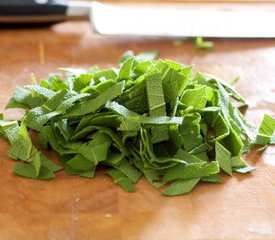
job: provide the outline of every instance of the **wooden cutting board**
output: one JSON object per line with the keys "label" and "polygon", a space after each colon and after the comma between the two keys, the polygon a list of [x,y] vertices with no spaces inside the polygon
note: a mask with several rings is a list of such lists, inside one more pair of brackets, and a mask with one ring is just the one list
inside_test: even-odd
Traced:
{"label": "wooden cutting board", "polygon": [[[0,240],[34,239],[67,240],[76,239],[104,239],[156,240],[199,239],[275,239],[275,147],[269,147],[262,155],[253,151],[245,156],[248,162],[258,169],[252,173],[245,175],[235,174],[231,177],[223,176],[223,184],[202,183],[192,193],[177,197],[164,197],[143,179],[139,180],[136,193],[126,193],[113,184],[110,178],[100,171],[93,180],[72,176],[59,172],[54,180],[42,181],[26,179],[16,176],[11,173],[14,162],[6,156],[8,145],[0,139]],[[46,77],[49,72],[58,72],[57,67],[89,67],[96,64],[102,67],[117,66],[118,57],[125,51],[129,49],[136,51],[157,50],[160,58],[169,58],[186,64],[193,63],[196,70],[203,70],[230,81],[238,75],[241,79],[236,87],[249,100],[250,108],[247,112],[247,118],[255,124],[259,124],[264,113],[275,115],[275,40],[216,40],[214,51],[197,50],[191,41],[183,41],[180,46],[175,46],[170,39],[162,40],[155,38],[106,37],[92,34],[87,23],[83,22],[75,23],[59,23],[49,28],[39,29],[0,30],[0,112],[4,111],[4,107],[16,86],[30,83],[30,74],[34,72],[38,79]],[[7,111],[7,116],[14,118],[20,117],[21,112]],[[54,157],[53,153],[47,153],[49,157]]]}

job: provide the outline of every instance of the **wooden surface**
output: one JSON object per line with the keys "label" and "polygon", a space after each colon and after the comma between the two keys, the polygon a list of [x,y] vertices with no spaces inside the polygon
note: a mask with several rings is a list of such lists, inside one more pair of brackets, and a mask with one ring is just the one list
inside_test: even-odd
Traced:
{"label": "wooden surface", "polygon": [[[0,239],[8,240],[27,239],[48,239],[52,240],[91,239],[170,240],[186,239],[275,239],[275,147],[270,147],[262,154],[252,152],[245,156],[248,162],[257,167],[257,171],[247,175],[236,174],[232,177],[223,176],[223,184],[201,184],[190,194],[177,197],[164,197],[143,179],[138,182],[136,193],[127,193],[119,189],[101,170],[93,180],[72,176],[59,172],[54,180],[42,181],[26,179],[16,176],[11,173],[14,162],[6,156],[8,145],[0,139]],[[247,114],[247,118],[254,123],[259,123],[264,113],[275,114],[275,40],[216,40],[214,51],[197,50],[191,41],[184,41],[181,46],[175,47],[170,39],[122,37],[106,37],[92,34],[87,22],[73,23],[59,23],[49,28],[41,29],[0,30],[0,111],[2,112],[15,86],[30,83],[30,73],[34,73],[39,78],[46,77],[49,72],[57,72],[57,67],[88,67],[96,64],[102,67],[116,66],[119,56],[129,48],[137,52],[147,50],[158,50],[160,58],[167,58],[189,64],[194,64],[196,69],[206,71],[230,81],[237,76],[242,77],[236,88],[248,99],[251,107]],[[7,117],[16,118],[21,114],[8,110]],[[52,153],[47,154],[52,157]]]}

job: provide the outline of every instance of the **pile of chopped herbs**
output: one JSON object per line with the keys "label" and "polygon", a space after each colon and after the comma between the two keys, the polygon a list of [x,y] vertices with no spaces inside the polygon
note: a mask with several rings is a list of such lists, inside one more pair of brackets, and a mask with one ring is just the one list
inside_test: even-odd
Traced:
{"label": "pile of chopped herbs", "polygon": [[[143,175],[151,184],[165,195],[178,195],[188,193],[200,182],[221,182],[220,174],[221,170],[230,175],[234,172],[245,173],[252,171],[254,167],[248,165],[241,156],[256,144],[264,146],[275,143],[275,119],[267,115],[264,116],[261,126],[257,129],[246,121],[238,107],[247,105],[246,101],[230,84],[215,77],[201,73],[193,74],[191,67],[168,60],[155,60],[155,53],[144,53],[134,56],[132,52],[127,52],[121,59],[119,68],[113,68],[101,70],[96,67],[88,70],[66,69],[66,80],[55,74],[37,84],[28,85],[23,88],[17,87],[6,108],[20,108],[25,110],[25,115],[20,121],[0,120],[0,136],[10,143],[9,157],[20,162],[15,165],[13,172],[24,177],[42,179],[54,178],[54,172],[64,169],[67,174],[73,174],[89,178],[94,177],[98,165],[106,166],[108,175],[112,177],[115,183],[130,192],[135,191],[135,184]],[[52,149],[58,154],[60,165],[49,159],[40,151],[40,147],[46,149]],[[39,134],[35,140],[39,145],[39,149],[33,145],[29,132],[30,128]]]}

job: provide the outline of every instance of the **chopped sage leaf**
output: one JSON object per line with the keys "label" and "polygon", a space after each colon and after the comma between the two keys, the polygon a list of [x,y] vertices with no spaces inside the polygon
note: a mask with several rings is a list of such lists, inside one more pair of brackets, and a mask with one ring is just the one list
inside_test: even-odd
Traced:
{"label": "chopped sage leaf", "polygon": [[[201,73],[193,74],[192,65],[186,65],[169,60],[160,59],[156,60],[156,52],[146,52],[135,55],[132,51],[128,51],[121,57],[118,67],[102,69],[96,66],[88,70],[71,68],[63,69],[67,72],[66,76],[51,75],[39,83],[35,80],[31,85],[16,88],[6,108],[22,108],[25,112],[23,118],[16,121],[6,120],[3,114],[0,115],[0,137],[11,145],[8,151],[9,158],[19,161],[13,168],[13,173],[27,178],[48,179],[55,177],[56,172],[63,169],[67,174],[90,178],[94,177],[99,165],[108,168],[107,173],[117,185],[129,192],[135,191],[135,185],[142,176],[165,196],[174,196],[188,193],[200,182],[221,183],[221,170],[231,175],[235,172],[244,174],[255,170],[254,166],[249,166],[242,157],[243,153],[250,150],[254,145],[263,145],[257,151],[262,151],[270,144],[275,144],[275,118],[265,115],[258,131],[245,118],[238,107],[247,105],[246,101],[234,88],[231,84],[212,75]],[[37,145],[42,148],[55,151],[60,164],[49,159],[41,153]],[[212,42],[206,42],[201,38],[196,38],[197,47],[209,49],[213,47]],[[37,131],[37,138],[33,139],[29,131]]]}

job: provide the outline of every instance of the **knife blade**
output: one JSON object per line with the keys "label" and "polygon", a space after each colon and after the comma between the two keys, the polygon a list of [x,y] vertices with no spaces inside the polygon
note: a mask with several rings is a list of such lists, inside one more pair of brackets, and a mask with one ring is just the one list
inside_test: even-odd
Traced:
{"label": "knife blade", "polygon": [[182,37],[197,37],[195,36],[210,37],[243,38],[271,38],[275,37],[275,29],[273,25],[275,22],[275,5],[272,7],[260,7],[256,4],[232,4],[228,5],[222,4],[198,4],[194,5],[190,4],[159,4],[157,8],[152,4],[137,4],[119,5],[94,2],[91,9],[91,22],[96,32],[103,34],[117,34],[155,36]]}
{"label": "knife blade", "polygon": [[61,21],[79,18],[90,18],[92,28],[96,33],[110,35],[131,35],[148,36],[171,37],[194,37],[198,36],[207,37],[236,38],[275,38],[275,29],[273,25],[275,21],[275,4],[265,4],[249,3],[243,4],[237,3],[233,4],[217,3],[197,3],[193,4],[187,3],[108,3],[72,1],[52,0],[0,0],[0,23],[7,22],[32,22]]}

